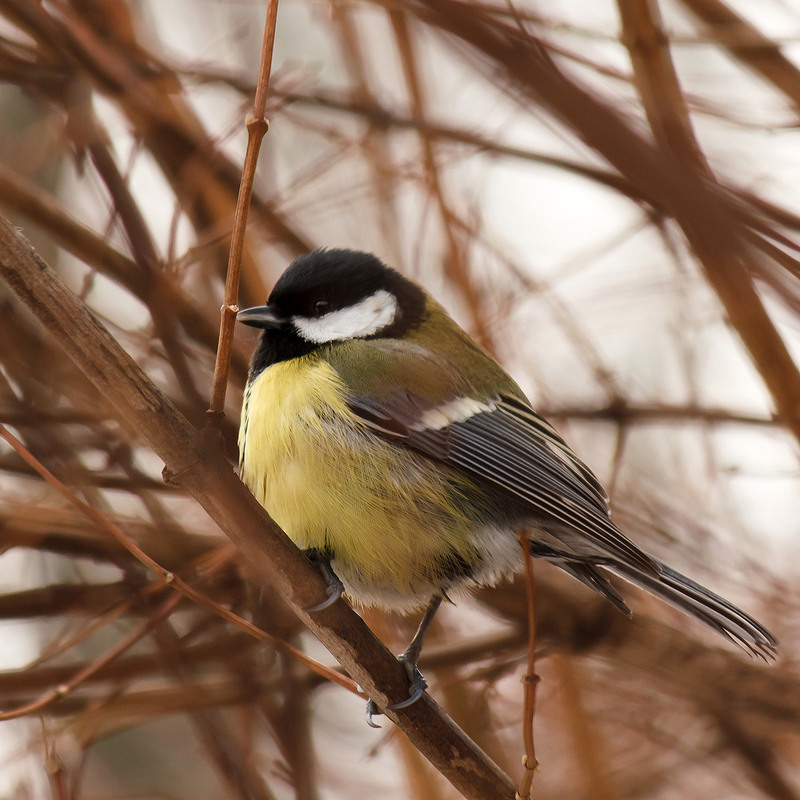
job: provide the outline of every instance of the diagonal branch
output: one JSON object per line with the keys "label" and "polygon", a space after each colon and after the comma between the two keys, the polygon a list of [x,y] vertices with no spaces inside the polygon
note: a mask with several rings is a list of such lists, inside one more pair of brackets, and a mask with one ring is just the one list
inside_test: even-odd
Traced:
{"label": "diagonal branch", "polygon": [[[32,312],[115,409],[121,422],[144,438],[165,463],[165,476],[191,493],[264,578],[272,584],[309,629],[382,708],[408,697],[408,677],[403,667],[347,605],[339,601],[323,611],[309,616],[303,609],[318,603],[326,591],[324,578],[279,529],[236,476],[215,439],[201,434],[185,420],[166,396],[150,382],[127,353],[45,263],[8,221],[0,218],[0,275],[17,298]],[[454,723],[427,694],[411,707],[388,714],[430,762],[468,799],[513,797],[514,784]]]}

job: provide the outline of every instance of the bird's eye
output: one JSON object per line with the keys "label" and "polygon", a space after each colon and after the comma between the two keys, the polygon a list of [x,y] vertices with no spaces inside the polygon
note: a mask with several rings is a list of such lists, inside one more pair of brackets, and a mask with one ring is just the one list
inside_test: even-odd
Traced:
{"label": "bird's eye", "polygon": [[326,300],[318,300],[313,304],[313,309],[315,316],[321,316],[328,312],[330,308],[330,303]]}

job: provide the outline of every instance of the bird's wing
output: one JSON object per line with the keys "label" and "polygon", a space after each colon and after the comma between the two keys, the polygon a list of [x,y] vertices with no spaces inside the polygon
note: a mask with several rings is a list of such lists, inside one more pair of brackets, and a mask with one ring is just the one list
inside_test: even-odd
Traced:
{"label": "bird's wing", "polygon": [[[444,360],[414,344],[371,342],[359,352],[358,377],[345,368],[349,407],[360,419],[385,438],[454,467],[530,506],[533,517],[548,518],[594,541],[600,552],[655,575],[659,567],[611,523],[607,495],[589,468],[581,462],[551,426],[533,410],[509,378],[510,391],[479,400],[463,373]],[[405,387],[426,384],[422,374],[435,376],[424,398]]]}

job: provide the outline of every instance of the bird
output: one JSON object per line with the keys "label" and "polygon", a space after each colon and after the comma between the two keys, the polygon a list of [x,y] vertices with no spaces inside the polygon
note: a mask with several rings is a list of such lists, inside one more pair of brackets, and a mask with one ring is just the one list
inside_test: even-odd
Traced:
{"label": "bird", "polygon": [[[617,575],[681,609],[754,656],[770,661],[777,653],[777,639],[748,613],[640,549],[611,519],[608,495],[598,479],[534,407],[517,384],[492,356],[475,342],[423,288],[372,254],[344,249],[319,249],[295,258],[276,282],[265,305],[238,311],[238,322],[263,330],[251,362],[243,398],[239,437],[240,476],[251,492],[289,537],[319,565],[329,581],[329,598],[309,613],[336,601],[343,590],[355,604],[409,612],[426,609],[418,629],[402,658],[411,680],[409,699],[390,707],[397,709],[416,701],[428,687],[417,666],[425,634],[441,602],[460,590],[491,585],[518,572],[523,564],[518,536],[524,533],[533,557],[550,562],[606,598],[627,616],[631,611],[609,576]],[[366,719],[372,726],[377,707],[370,700]]]}

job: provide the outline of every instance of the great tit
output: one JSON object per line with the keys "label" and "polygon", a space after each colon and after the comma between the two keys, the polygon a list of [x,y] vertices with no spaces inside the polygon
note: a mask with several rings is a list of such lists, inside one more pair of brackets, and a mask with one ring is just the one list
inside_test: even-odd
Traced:
{"label": "great tit", "polygon": [[264,330],[252,360],[244,395],[239,438],[241,477],[260,503],[299,547],[313,553],[343,584],[348,596],[358,603],[407,610],[429,606],[404,659],[413,677],[411,703],[426,687],[415,666],[425,632],[442,599],[458,588],[490,585],[518,571],[522,563],[518,536],[524,530],[533,556],[549,561],[601,594],[627,615],[630,610],[607,576],[611,572],[663,598],[755,655],[771,660],[776,651],[776,638],[747,613],[639,549],[611,520],[607,494],[593,473],[534,409],[514,380],[487,352],[474,342],[422,288],[370,254],[332,248],[297,257],[278,280],[265,306],[239,311],[238,321]]}

